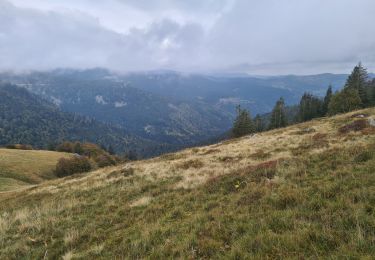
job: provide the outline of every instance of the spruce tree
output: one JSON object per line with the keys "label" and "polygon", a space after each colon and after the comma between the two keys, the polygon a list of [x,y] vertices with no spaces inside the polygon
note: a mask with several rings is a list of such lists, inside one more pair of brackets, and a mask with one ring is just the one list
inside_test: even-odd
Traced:
{"label": "spruce tree", "polygon": [[302,97],[299,106],[298,117],[298,121],[301,122],[307,121],[312,119],[318,117],[322,116],[323,112],[323,104],[321,100],[313,95],[309,93],[305,93]]}
{"label": "spruce tree", "polygon": [[242,109],[239,105],[237,108],[237,116],[233,124],[232,133],[233,137],[240,137],[254,132],[254,126],[249,112],[245,109]]}
{"label": "spruce tree", "polygon": [[330,84],[327,90],[326,94],[323,101],[322,114],[324,116],[328,114],[328,110],[329,104],[331,100],[333,94],[332,87]]}
{"label": "spruce tree", "polygon": [[362,104],[362,102],[357,89],[351,88],[344,88],[342,91],[337,93],[333,95],[330,103],[329,104],[328,113],[329,115],[333,115],[341,113],[346,113],[351,111],[357,109],[361,108]]}
{"label": "spruce tree", "polygon": [[276,102],[275,106],[272,111],[270,124],[269,128],[272,129],[283,127],[287,126],[287,120],[285,110],[285,103],[283,98],[282,97]]}
{"label": "spruce tree", "polygon": [[265,130],[264,127],[264,123],[260,115],[258,113],[254,119],[254,126],[255,132],[261,132]]}
{"label": "spruce tree", "polygon": [[351,74],[348,78],[345,87],[346,88],[354,89],[358,91],[358,94],[361,100],[361,106],[364,107],[370,106],[369,105],[368,86],[368,75],[367,70],[363,67],[361,63],[360,63],[356,66],[355,66]]}

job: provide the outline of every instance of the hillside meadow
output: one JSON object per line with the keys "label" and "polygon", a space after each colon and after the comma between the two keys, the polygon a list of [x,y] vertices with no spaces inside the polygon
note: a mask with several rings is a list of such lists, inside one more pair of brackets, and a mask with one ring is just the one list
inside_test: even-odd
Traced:
{"label": "hillside meadow", "polygon": [[375,253],[375,129],[369,122],[375,118],[375,109],[369,109],[329,118],[324,118],[284,128],[222,142],[214,145],[189,149],[148,160],[131,162],[61,179],[48,180],[29,188],[0,194],[0,259],[59,259],[105,259],[111,258],[142,259],[195,258],[230,259],[274,259],[297,258],[372,259]]}
{"label": "hillside meadow", "polygon": [[40,183],[43,181],[55,178],[53,171],[57,162],[61,158],[69,158],[71,155],[64,153],[48,151],[8,149],[0,148],[0,191],[7,191],[18,188]]}

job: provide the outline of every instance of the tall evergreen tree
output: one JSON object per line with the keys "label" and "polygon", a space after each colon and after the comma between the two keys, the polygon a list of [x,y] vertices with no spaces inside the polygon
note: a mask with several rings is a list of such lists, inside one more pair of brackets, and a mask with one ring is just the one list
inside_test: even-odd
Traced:
{"label": "tall evergreen tree", "polygon": [[358,90],[353,88],[344,88],[343,90],[333,95],[330,103],[329,104],[328,114],[333,115],[341,113],[346,113],[351,111],[357,109],[361,108],[362,104],[361,99],[359,95]]}
{"label": "tall evergreen tree", "polygon": [[287,120],[285,110],[285,103],[283,98],[282,97],[276,102],[275,106],[272,111],[270,124],[269,128],[271,129],[283,127],[287,126]]}
{"label": "tall evergreen tree", "polygon": [[323,102],[322,112],[323,116],[326,115],[327,115],[328,111],[329,104],[331,100],[333,94],[332,87],[330,84],[328,88],[325,96]]}
{"label": "tall evergreen tree", "polygon": [[322,113],[323,108],[323,104],[321,100],[313,95],[309,93],[305,93],[302,97],[299,105],[298,120],[300,122],[302,122],[310,120],[314,118],[322,116],[323,112]]}
{"label": "tall evergreen tree", "polygon": [[259,114],[258,113],[254,119],[254,126],[255,132],[261,132],[265,130],[264,124],[263,120]]}
{"label": "tall evergreen tree", "polygon": [[346,83],[345,88],[349,88],[357,90],[362,103],[362,107],[366,107],[369,106],[369,100],[370,102],[368,91],[368,74],[366,68],[363,67],[361,63],[360,63],[356,66],[355,66],[351,74],[348,78]]}
{"label": "tall evergreen tree", "polygon": [[254,132],[254,126],[249,112],[245,109],[243,109],[239,106],[237,106],[237,116],[235,120],[233,125],[232,132],[233,137],[240,137]]}

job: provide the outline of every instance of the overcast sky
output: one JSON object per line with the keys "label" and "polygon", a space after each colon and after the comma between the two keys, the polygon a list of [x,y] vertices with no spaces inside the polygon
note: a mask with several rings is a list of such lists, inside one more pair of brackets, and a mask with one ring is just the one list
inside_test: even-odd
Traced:
{"label": "overcast sky", "polygon": [[309,74],[325,72],[346,73],[360,60],[371,71],[375,71],[375,0],[161,0],[0,0],[0,70],[42,70],[60,67],[79,68],[104,67],[121,71],[140,71],[158,69],[170,69],[191,72],[207,72],[211,71],[244,72],[252,74]]}

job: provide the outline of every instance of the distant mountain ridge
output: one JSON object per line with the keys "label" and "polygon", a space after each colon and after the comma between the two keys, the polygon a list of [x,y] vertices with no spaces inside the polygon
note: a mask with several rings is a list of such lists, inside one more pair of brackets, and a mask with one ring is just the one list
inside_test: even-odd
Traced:
{"label": "distant mountain ridge", "polygon": [[94,118],[99,121],[109,123],[125,129],[130,134],[159,143],[164,143],[178,147],[189,146],[206,141],[221,135],[229,130],[235,115],[235,106],[240,105],[244,108],[249,109],[252,115],[269,113],[280,96],[284,97],[287,105],[293,105],[298,103],[303,93],[307,91],[322,97],[330,84],[334,90],[340,89],[345,83],[347,75],[343,74],[327,74],[299,76],[292,75],[282,76],[260,76],[216,74],[189,74],[172,71],[155,71],[121,74],[100,68],[87,70],[59,69],[47,72],[34,72],[22,74],[0,73],[0,80],[8,81],[25,88],[55,104],[63,111],[76,113]]}
{"label": "distant mountain ridge", "polygon": [[114,124],[125,129],[131,133],[159,143],[168,143],[172,145],[184,146],[194,144],[220,134],[230,127],[232,118],[229,113],[200,102],[185,102],[133,87],[114,75],[109,74],[104,70],[99,69],[91,71],[63,71],[59,70],[48,73],[35,73],[13,77],[4,78],[54,103],[64,111],[77,113],[95,118],[100,121]]}
{"label": "distant mountain ridge", "polygon": [[102,123],[88,117],[63,112],[53,104],[46,101],[22,88],[17,87],[9,84],[2,84],[0,87],[0,145],[4,145],[16,143],[29,144],[39,148],[45,148],[49,145],[58,143],[65,140],[76,141],[86,141],[91,142],[108,147],[110,145],[118,152],[122,153],[130,151],[135,151],[144,156],[151,156],[162,153],[166,151],[173,150],[173,147],[141,138],[133,135],[121,128]]}

